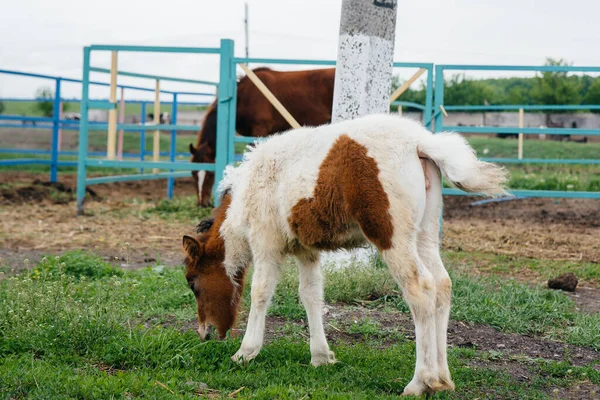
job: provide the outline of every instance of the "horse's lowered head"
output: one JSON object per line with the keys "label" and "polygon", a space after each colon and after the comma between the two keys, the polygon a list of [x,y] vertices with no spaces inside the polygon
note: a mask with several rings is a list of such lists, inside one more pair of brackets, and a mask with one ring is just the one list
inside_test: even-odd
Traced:
{"label": "horse's lowered head", "polygon": [[226,272],[223,263],[225,256],[225,248],[223,240],[219,233],[219,228],[225,216],[225,211],[229,203],[229,196],[225,196],[222,201],[226,202],[215,210],[214,216],[203,220],[197,226],[198,236],[183,236],[183,247],[187,256],[185,260],[186,268],[185,275],[189,286],[196,298],[199,325],[198,332],[202,341],[209,336],[211,325],[216,328],[219,339],[223,339],[235,323],[238,312],[238,308],[244,285],[245,270],[240,271],[232,281]]}
{"label": "horse's lowered head", "polygon": [[[197,199],[197,205],[200,207],[208,207],[212,206],[211,197],[212,188],[214,183],[214,173],[209,171],[193,171],[192,174],[195,184]],[[215,152],[214,147],[212,147],[207,143],[199,143],[196,147],[192,144],[189,145],[189,149],[191,154],[191,163],[207,163],[211,164],[215,162]]]}
{"label": "horse's lowered head", "polygon": [[[217,108],[216,103],[212,103],[209,107],[203,120],[196,145],[189,143],[189,148],[192,163],[205,163],[214,164],[216,157],[216,136],[217,114]],[[210,171],[193,171],[192,175],[194,179],[197,196],[197,205],[200,207],[207,207],[212,206],[211,199],[212,190],[214,183],[214,173]]]}

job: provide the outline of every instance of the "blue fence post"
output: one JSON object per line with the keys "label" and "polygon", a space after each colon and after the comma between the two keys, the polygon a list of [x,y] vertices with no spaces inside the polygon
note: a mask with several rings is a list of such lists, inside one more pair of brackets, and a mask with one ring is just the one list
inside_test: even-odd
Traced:
{"label": "blue fence post", "polygon": [[60,124],[60,112],[61,90],[61,79],[57,77],[55,87],[55,94],[53,108],[53,124],[52,128],[51,151],[51,159],[50,182],[57,182],[58,166],[58,140]]}
{"label": "blue fence post", "polygon": [[229,106],[230,111],[229,120],[229,130],[227,135],[228,141],[228,152],[227,164],[233,164],[235,161],[235,150],[236,116],[237,112],[236,108],[237,96],[237,81],[236,76],[237,62],[232,58],[231,67],[230,79],[231,100]]}
{"label": "blue fence post", "polygon": [[234,51],[234,42],[229,39],[222,39],[220,51],[220,77],[218,86],[217,105],[217,133],[216,148],[215,171],[215,180],[213,188],[214,202],[215,206],[218,206],[219,200],[216,194],[216,190],[223,176],[223,172],[227,164],[228,156],[227,152],[228,148],[228,138],[235,133],[235,126],[230,126],[231,119],[230,116],[232,111],[235,112],[235,109],[232,110],[233,97],[231,80],[235,78],[235,70],[232,70]]}
{"label": "blue fence post", "polygon": [[[143,128],[140,132],[140,161],[144,161],[145,157],[146,147],[146,132]],[[142,101],[141,106],[141,119],[140,121],[142,126],[144,126],[146,122],[146,103]],[[144,173],[144,168],[140,168],[140,173]]]}
{"label": "blue fence post", "polygon": [[[444,84],[443,67],[436,65],[435,70],[435,102],[434,111],[435,119],[434,123],[435,123],[434,133],[441,132],[443,124],[443,114],[441,108],[444,103]],[[439,237],[440,245],[441,247],[443,236],[443,201],[442,199],[441,206],[442,214],[440,214],[439,223],[440,228],[439,233]],[[444,179],[442,175],[441,180],[442,190]]]}
{"label": "blue fence post", "polygon": [[433,117],[432,113],[433,93],[433,67],[432,65],[427,68],[427,80],[425,104],[424,117],[424,125],[431,130],[431,122]]}
{"label": "blue fence post", "polygon": [[89,47],[84,47],[83,66],[82,93],[80,108],[80,120],[79,145],[77,175],[77,188],[76,192],[77,208],[77,215],[83,215],[83,208],[86,191],[86,168],[88,148],[88,108],[90,64],[90,53],[91,51]]}
{"label": "blue fence post", "polygon": [[[175,161],[176,149],[176,136],[177,132],[174,128],[171,132],[170,153],[170,161],[173,162]],[[176,125],[177,123],[177,109],[178,105],[177,98],[177,93],[173,93],[172,112],[172,117],[171,124]],[[173,195],[174,187],[174,178],[169,176],[167,187],[167,195],[168,199],[172,199]],[[173,170],[170,171],[173,172]]]}

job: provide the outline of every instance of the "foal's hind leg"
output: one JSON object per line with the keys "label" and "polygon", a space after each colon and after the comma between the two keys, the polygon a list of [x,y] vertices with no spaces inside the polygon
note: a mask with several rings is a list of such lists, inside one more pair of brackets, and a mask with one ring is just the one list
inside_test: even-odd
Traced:
{"label": "foal's hind leg", "polygon": [[408,304],[412,314],[415,326],[416,356],[416,363],[414,376],[410,383],[405,387],[404,394],[413,395],[418,395],[435,392],[444,389],[438,379],[438,368],[436,334],[435,312],[436,286],[432,275],[422,262],[417,252],[415,232],[403,235],[396,232],[392,247],[381,253],[392,275],[401,287],[405,299]]}
{"label": "foal's hind leg", "polygon": [[282,252],[263,248],[257,248],[253,246],[254,260],[254,271],[252,279],[251,292],[251,306],[246,331],[240,348],[236,354],[232,357],[232,360],[241,363],[252,359],[257,356],[263,345],[266,313],[280,275],[280,267],[282,259]]}
{"label": "foal's hind leg", "polygon": [[440,227],[439,220],[441,213],[441,182],[439,170],[431,161],[427,160],[424,171],[431,184],[426,194],[426,203],[425,210],[417,237],[417,247],[419,256],[433,276],[436,287],[436,313],[435,317],[436,327],[437,356],[439,379],[445,389],[454,390],[454,385],[448,368],[447,355],[447,332],[451,303],[451,291],[452,283],[440,257],[439,231]]}
{"label": "foal's hind leg", "polygon": [[335,355],[329,348],[324,331],[322,317],[323,295],[323,279],[320,268],[319,261],[319,254],[316,252],[306,252],[298,255],[297,257],[300,262],[299,271],[299,291],[301,300],[306,310],[310,333],[311,364],[317,366],[336,362]]}

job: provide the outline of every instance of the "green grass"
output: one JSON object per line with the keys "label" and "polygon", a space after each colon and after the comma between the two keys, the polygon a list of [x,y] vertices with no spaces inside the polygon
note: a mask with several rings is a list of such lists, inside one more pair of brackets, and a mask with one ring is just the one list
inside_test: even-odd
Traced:
{"label": "green grass", "polygon": [[[532,287],[505,276],[473,277],[457,271],[466,269],[461,262],[470,255],[462,252],[461,257],[455,255],[446,260],[446,266],[450,272],[453,282],[453,307],[451,313],[451,318],[470,322],[490,325],[502,331],[538,335],[578,345],[593,347],[600,350],[600,314],[582,313],[576,311],[575,303],[563,293],[538,287]],[[351,265],[348,270],[327,265],[323,266],[326,284],[325,291],[325,299],[329,302],[355,303],[361,300],[374,300],[372,304],[390,306],[407,313],[408,307],[402,298],[398,288],[386,268],[367,265]],[[282,280],[275,295],[275,302],[271,309],[272,314],[300,318],[304,312],[297,293],[298,282],[296,268],[290,268],[284,271]],[[568,270],[571,263],[555,261],[554,265],[567,264],[558,268]],[[248,302],[249,291],[245,291],[245,295]]]}
{"label": "green grass", "polygon": [[[600,191],[600,165],[540,164],[506,164],[510,174],[509,187],[514,189],[537,190],[587,191]],[[525,140],[523,153],[525,158],[572,159],[598,159],[600,152],[600,143],[576,143],[551,141]],[[469,142],[476,150],[479,157],[502,158],[517,158],[517,140],[473,136],[468,138]]]}
{"label": "green grass", "polygon": [[467,252],[448,250],[443,253],[449,264],[460,266],[460,270],[467,273],[482,273],[495,274],[503,276],[513,274],[526,273],[526,276],[534,275],[545,281],[558,275],[569,272],[573,272],[581,280],[600,288],[600,269],[597,263],[580,261],[566,261],[544,260],[506,255],[478,252]]}
{"label": "green grass", "polygon": [[[550,140],[524,140],[523,149],[523,158],[530,158],[569,159],[597,159],[600,152],[600,143],[596,142],[592,143],[559,142]],[[477,152],[478,157],[517,158],[518,145],[518,141],[514,139],[504,139],[481,136],[471,136],[467,139]]]}
{"label": "green grass", "polygon": [[211,214],[212,209],[206,208],[198,208],[196,205],[196,196],[189,196],[187,197],[182,197],[171,200],[162,200],[158,202],[152,207],[144,210],[142,214],[146,216],[157,215],[166,220],[173,219],[185,221],[197,221]]}
{"label": "green grass", "polygon": [[[239,339],[200,342],[194,332],[180,327],[193,325],[195,306],[193,295],[187,287],[182,268],[149,268],[137,271],[122,271],[92,254],[69,252],[58,258],[48,257],[32,270],[16,276],[0,277],[0,396],[4,398],[111,398],[172,398],[171,390],[180,398],[196,398],[198,390],[208,387],[224,396],[244,386],[238,397],[266,398],[389,398],[399,395],[411,376],[414,364],[414,343],[397,333],[397,344],[382,346],[379,338],[382,328],[376,321],[365,319],[342,329],[364,336],[365,340],[354,344],[337,343],[333,348],[340,363],[317,369],[309,366],[310,356],[306,335],[294,328],[284,327],[288,335],[267,344],[258,358],[245,367],[234,365],[229,358],[239,347]],[[599,348],[600,317],[577,312],[567,296],[500,279],[471,279],[453,272],[455,282],[452,318],[490,324],[506,331],[535,334]],[[525,383],[494,367],[480,364],[504,358],[501,352],[478,352],[472,349],[451,348],[449,354],[451,368],[458,392],[437,396],[443,398],[545,398],[554,387],[567,387],[585,380],[600,385],[600,373],[590,367],[576,367],[563,363],[530,360],[522,365],[533,377]],[[381,266],[355,266],[345,273],[330,267],[325,268],[327,302],[343,302],[372,299],[402,310],[406,309],[387,273]],[[292,267],[283,277],[270,312],[295,320],[305,318],[297,299],[297,277]]]}

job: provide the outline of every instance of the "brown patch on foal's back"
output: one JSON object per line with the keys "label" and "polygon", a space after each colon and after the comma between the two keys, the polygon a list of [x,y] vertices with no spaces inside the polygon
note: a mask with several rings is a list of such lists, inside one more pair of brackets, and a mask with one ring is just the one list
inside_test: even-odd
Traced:
{"label": "brown patch on foal's back", "polygon": [[323,249],[335,249],[341,246],[344,238],[356,224],[360,227],[365,236],[381,250],[390,249],[393,227],[389,212],[390,202],[378,176],[379,172],[376,161],[367,154],[367,148],[344,134],[338,138],[321,164],[313,197],[301,199],[293,208],[288,221],[292,230],[303,245]]}

